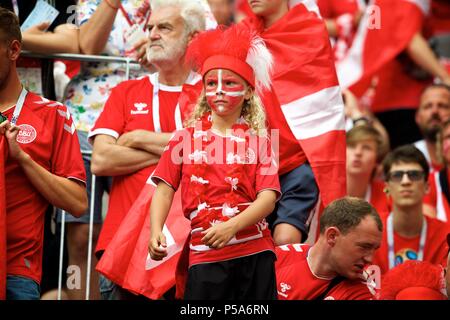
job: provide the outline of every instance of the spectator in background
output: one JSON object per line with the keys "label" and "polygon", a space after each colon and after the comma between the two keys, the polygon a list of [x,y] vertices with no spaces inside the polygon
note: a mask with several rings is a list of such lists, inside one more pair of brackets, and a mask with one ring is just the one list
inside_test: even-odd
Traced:
{"label": "spectator in background", "polygon": [[229,25],[234,22],[234,0],[208,0],[208,3],[214,16],[216,20],[218,25]]}
{"label": "spectator in background", "polygon": [[443,163],[438,159],[436,141],[437,143],[437,135],[441,128],[443,122],[447,120],[450,116],[450,86],[443,84],[432,84],[425,88],[420,98],[420,104],[416,114],[415,120],[421,132],[424,139],[414,143],[415,147],[419,149],[425,156],[432,171],[439,171],[442,167]]}
{"label": "spectator in background", "polygon": [[380,248],[375,254],[373,264],[378,265],[382,273],[384,273],[407,260],[418,260],[445,265],[446,261],[445,257],[447,252],[446,236],[449,231],[449,227],[440,221],[423,215],[423,198],[428,189],[428,182],[429,166],[423,154],[416,148],[410,144],[397,148],[386,156],[383,162],[383,169],[386,182],[386,190],[392,201],[392,212],[382,219],[385,230]]}
{"label": "spectator in background", "polygon": [[[153,11],[148,23],[149,34],[148,61],[159,71],[150,76],[124,82],[113,89],[99,118],[89,134],[93,147],[91,171],[98,176],[114,176],[107,215],[100,234],[96,251],[99,257],[108,246],[155,167],[174,130],[182,128],[182,119],[188,117],[189,104],[194,105],[201,91],[201,77],[191,71],[184,61],[185,51],[190,40],[199,32],[205,29],[205,9],[199,3],[189,0],[153,0],[152,5]],[[130,299],[134,296],[103,276],[100,283],[103,299]]]}
{"label": "spectator in background", "polygon": [[430,189],[424,198],[424,214],[438,219],[450,225],[450,182],[449,178],[450,160],[450,119],[449,119],[443,123],[439,133],[437,135],[436,149],[438,157],[443,164],[443,168],[439,171],[431,172],[429,178]]}
{"label": "spectator in background", "polygon": [[347,160],[346,164],[347,170],[347,195],[364,199],[374,206],[380,215],[385,215],[389,213],[389,207],[387,198],[384,192],[384,184],[377,176],[377,167],[384,155],[382,152],[382,141],[381,136],[376,129],[368,125],[358,125],[347,132],[346,138],[347,146]]}
{"label": "spectator in background", "polygon": [[375,0],[367,8],[358,28],[353,44],[348,53],[337,65],[340,85],[345,88],[349,88],[359,99],[375,89],[370,98],[370,107],[372,111],[386,128],[389,133],[391,146],[395,147],[408,143],[412,143],[420,138],[420,133],[414,121],[414,115],[419,105],[421,90],[434,80],[450,84],[450,75],[439,61],[423,34],[423,26],[428,13],[427,1],[405,1]]}
{"label": "spectator in background", "polygon": [[78,216],[83,214],[87,206],[87,199],[85,189],[85,174],[82,163],[78,140],[72,120],[64,105],[43,98],[22,88],[16,69],[16,63],[21,50],[21,34],[18,19],[11,11],[0,8],[0,111],[8,118],[0,126],[0,134],[7,140],[8,150],[8,158],[5,170],[6,174],[7,252],[7,299],[39,299],[42,266],[44,215],[49,204],[69,211]]}

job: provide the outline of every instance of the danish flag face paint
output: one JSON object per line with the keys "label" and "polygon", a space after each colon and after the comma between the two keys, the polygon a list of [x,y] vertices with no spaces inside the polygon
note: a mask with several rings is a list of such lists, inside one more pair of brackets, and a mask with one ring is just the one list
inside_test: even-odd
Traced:
{"label": "danish flag face paint", "polygon": [[232,71],[220,69],[216,69],[208,72],[205,76],[205,91],[208,104],[215,113],[224,115],[234,111],[243,104],[244,98],[246,91],[246,81]]}

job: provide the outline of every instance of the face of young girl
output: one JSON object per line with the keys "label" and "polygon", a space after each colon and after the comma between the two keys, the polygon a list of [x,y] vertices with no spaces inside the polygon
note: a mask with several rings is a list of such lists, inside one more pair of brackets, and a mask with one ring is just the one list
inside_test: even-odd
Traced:
{"label": "face of young girl", "polygon": [[217,115],[229,115],[234,113],[242,107],[247,91],[248,86],[245,80],[237,74],[232,71],[221,69],[215,69],[208,72],[205,76],[205,80],[204,80],[207,103]]}

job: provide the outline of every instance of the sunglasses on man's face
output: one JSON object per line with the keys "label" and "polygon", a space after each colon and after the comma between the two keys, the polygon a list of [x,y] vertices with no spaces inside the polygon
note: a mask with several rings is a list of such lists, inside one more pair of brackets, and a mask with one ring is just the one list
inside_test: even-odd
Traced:
{"label": "sunglasses on man's face", "polygon": [[423,180],[425,175],[424,171],[418,170],[409,170],[405,171],[397,170],[398,171],[393,171],[389,173],[388,178],[389,181],[394,182],[401,182],[405,174],[407,175],[409,180],[414,182]]}

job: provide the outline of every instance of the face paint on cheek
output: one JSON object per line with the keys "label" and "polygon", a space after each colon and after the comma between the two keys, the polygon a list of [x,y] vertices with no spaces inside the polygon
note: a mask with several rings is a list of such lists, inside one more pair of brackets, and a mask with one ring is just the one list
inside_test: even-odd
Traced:
{"label": "face paint on cheek", "polygon": [[223,95],[218,96],[216,95],[212,96],[208,96],[206,97],[208,105],[212,108],[211,109],[215,111],[220,113],[233,110],[240,105],[243,101],[243,95],[241,96],[229,96],[225,94]]}
{"label": "face paint on cheek", "polygon": [[212,76],[208,78],[207,83],[210,81],[218,85],[207,86],[206,91],[206,96],[207,102],[211,109],[215,111],[220,113],[228,111],[233,110],[243,102],[243,98],[245,94],[245,85],[241,83],[242,81],[237,78],[230,75],[223,75],[223,70],[218,70],[217,77]]}

